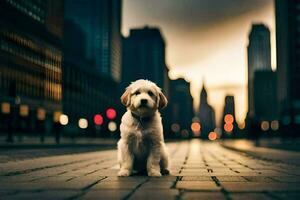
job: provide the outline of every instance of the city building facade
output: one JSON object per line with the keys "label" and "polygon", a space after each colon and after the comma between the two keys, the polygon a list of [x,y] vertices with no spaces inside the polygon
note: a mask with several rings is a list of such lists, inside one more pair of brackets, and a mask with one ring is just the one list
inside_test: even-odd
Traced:
{"label": "city building facade", "polygon": [[300,31],[299,33],[300,25],[300,1],[296,0],[275,0],[276,22],[276,36],[277,58],[277,74],[279,110],[281,125],[281,130],[284,135],[293,135],[300,132],[300,127],[300,79]]}
{"label": "city building facade", "polygon": [[87,67],[95,72],[111,78],[116,82],[120,82],[121,76],[121,26],[121,16],[122,0],[88,0],[90,1],[82,0],[66,0],[65,3],[65,19],[71,21],[79,27],[85,35],[86,44],[85,49],[86,55],[85,53],[86,59],[90,61],[92,65]]}
{"label": "city building facade", "polygon": [[264,70],[270,70],[271,72],[271,52],[270,35],[270,31],[268,27],[267,27],[263,24],[253,24],[249,35],[249,43],[247,48],[248,52],[248,116],[251,118],[255,117],[254,116],[254,96],[253,91],[254,77],[255,71]]}
{"label": "city building facade", "polygon": [[12,129],[17,132],[50,132],[52,126],[53,120],[57,120],[57,115],[61,111],[62,89],[62,69],[61,71],[63,56],[62,48],[63,30],[63,1],[52,1],[48,0],[42,1],[26,1],[4,0],[0,2],[0,86],[1,120],[0,124],[1,130]]}
{"label": "city building facade", "polygon": [[144,27],[139,29],[131,29],[129,36],[123,39],[122,74],[122,86],[123,90],[129,84],[134,81],[138,79],[148,79],[156,83],[160,87],[164,90],[167,86],[168,80],[167,72],[167,68],[165,62],[165,42],[161,33],[159,29],[157,28]]}
{"label": "city building facade", "polygon": [[191,137],[191,126],[192,120],[194,116],[193,101],[190,91],[190,83],[181,78],[174,80],[170,80],[170,84],[169,103],[167,109],[167,113],[168,113],[167,117],[168,123],[166,129],[170,135],[170,137]]}

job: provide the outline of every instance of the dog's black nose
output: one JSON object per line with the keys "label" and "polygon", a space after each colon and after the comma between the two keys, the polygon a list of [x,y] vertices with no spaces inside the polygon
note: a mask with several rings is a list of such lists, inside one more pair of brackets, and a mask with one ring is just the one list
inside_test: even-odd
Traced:
{"label": "dog's black nose", "polygon": [[141,99],[141,104],[143,105],[147,104],[148,100],[147,102],[147,99]]}

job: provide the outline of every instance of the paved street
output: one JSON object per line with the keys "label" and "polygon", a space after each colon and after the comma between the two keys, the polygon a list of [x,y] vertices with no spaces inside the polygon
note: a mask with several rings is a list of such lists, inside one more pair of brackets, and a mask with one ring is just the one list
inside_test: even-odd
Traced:
{"label": "paved street", "polygon": [[158,178],[152,178],[144,176],[122,177],[117,177],[118,166],[116,162],[116,150],[108,150],[92,152],[50,156],[0,163],[0,199],[44,199],[157,199],[272,199],[300,199],[300,166],[288,164],[283,158],[282,162],[260,159],[227,149],[215,142],[202,142],[198,140],[188,141],[168,144],[172,163],[171,175]]}

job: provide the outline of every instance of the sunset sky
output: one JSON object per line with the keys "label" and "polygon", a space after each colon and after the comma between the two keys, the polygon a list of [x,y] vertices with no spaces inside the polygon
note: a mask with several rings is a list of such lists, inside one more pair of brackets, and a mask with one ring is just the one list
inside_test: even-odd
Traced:
{"label": "sunset sky", "polygon": [[166,62],[170,71],[169,75],[171,79],[182,77],[191,83],[191,90],[194,100],[194,107],[198,108],[200,92],[204,78],[208,91],[209,103],[215,108],[217,120],[219,121],[223,110],[225,94],[230,94],[235,96],[237,122],[242,122],[247,112],[247,52],[248,36],[252,23],[264,23],[269,27],[271,32],[272,58],[272,68],[276,69],[275,48],[275,33],[274,10],[273,0],[161,0],[123,0],[123,16],[122,33],[127,36],[130,28],[142,27],[146,25],[160,28],[165,39],[166,43]]}

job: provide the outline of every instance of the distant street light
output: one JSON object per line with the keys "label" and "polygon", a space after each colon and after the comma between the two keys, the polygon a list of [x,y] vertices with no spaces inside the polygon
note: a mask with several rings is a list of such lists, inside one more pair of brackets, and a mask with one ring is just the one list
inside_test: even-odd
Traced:
{"label": "distant street light", "polygon": [[208,136],[208,139],[212,141],[216,140],[218,136],[219,135],[215,132],[210,132]]}
{"label": "distant street light", "polygon": [[97,113],[94,117],[94,121],[95,125],[99,126],[103,124],[104,121],[102,115],[98,114]]}
{"label": "distant street light", "polygon": [[117,126],[116,122],[112,121],[108,123],[108,128],[110,132],[113,132],[117,130]]}
{"label": "distant street light", "polygon": [[41,108],[38,108],[37,113],[37,119],[41,121],[45,120],[46,116],[46,112],[45,109]]}
{"label": "distant street light", "polygon": [[110,108],[106,110],[106,114],[107,118],[112,120],[116,118],[117,114],[115,109],[111,108]]}
{"label": "distant street light", "polygon": [[84,129],[86,129],[88,126],[88,121],[86,119],[82,118],[80,118],[78,122],[78,124],[79,128]]}
{"label": "distant street light", "polygon": [[67,125],[69,121],[68,116],[64,114],[61,114],[59,118],[59,121],[61,125]]}
{"label": "distant street light", "polygon": [[10,104],[6,102],[3,102],[1,105],[1,110],[3,114],[10,114],[11,110]]}
{"label": "distant street light", "polygon": [[27,117],[29,114],[29,107],[26,105],[20,105],[20,109],[19,112],[20,116],[25,117]]}
{"label": "distant street light", "polygon": [[273,131],[277,131],[279,128],[279,122],[277,120],[273,120],[271,123],[271,128]]}
{"label": "distant street light", "polygon": [[178,133],[180,130],[180,125],[176,123],[173,123],[171,126],[171,130],[176,133]]}
{"label": "distant street light", "polygon": [[268,121],[262,121],[261,124],[261,129],[264,131],[268,131],[270,127],[270,126]]}
{"label": "distant street light", "polygon": [[193,122],[191,125],[191,129],[193,132],[195,137],[196,136],[197,138],[197,136],[201,136],[200,135],[201,126],[199,122]]}

